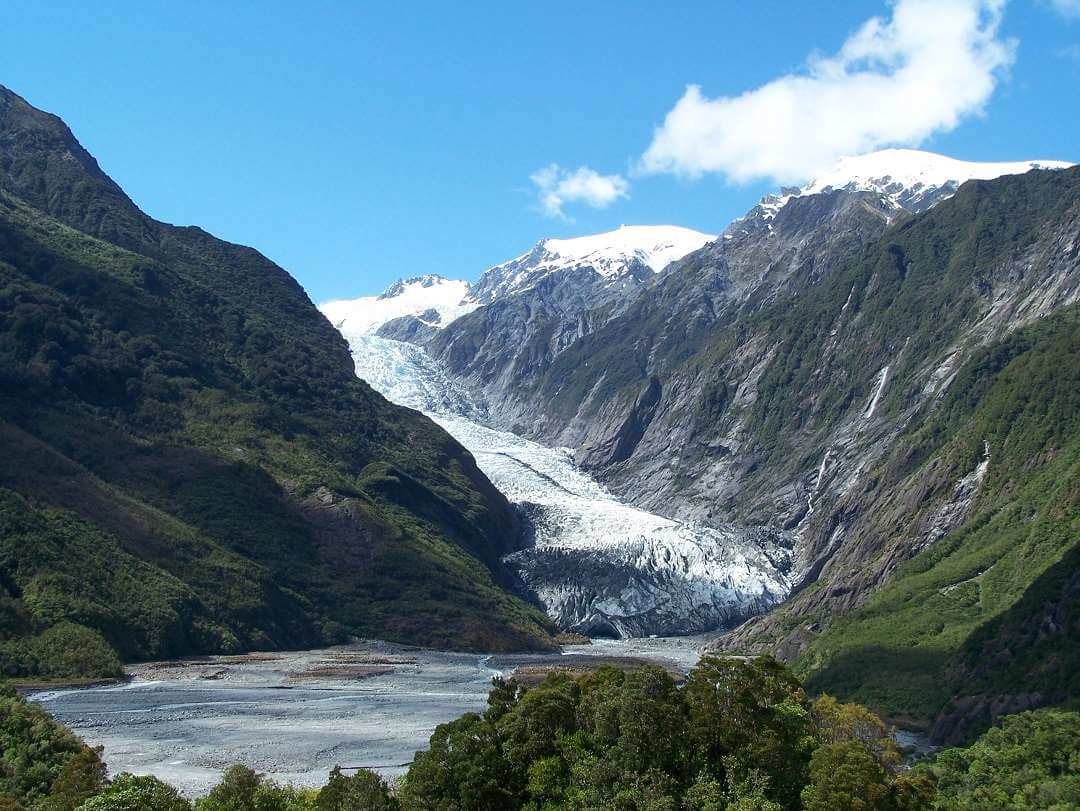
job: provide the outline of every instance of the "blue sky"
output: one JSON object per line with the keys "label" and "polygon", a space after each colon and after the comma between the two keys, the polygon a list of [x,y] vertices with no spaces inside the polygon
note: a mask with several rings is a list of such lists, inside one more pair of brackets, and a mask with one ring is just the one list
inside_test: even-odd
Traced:
{"label": "blue sky", "polygon": [[[431,272],[466,278],[527,249],[540,237],[591,233],[627,223],[673,223],[716,233],[779,182],[854,139],[865,145],[917,145],[969,160],[1080,159],[1080,0],[990,0],[946,0],[958,8],[979,7],[981,37],[926,52],[919,38],[949,29],[918,9],[927,0],[733,3],[575,2],[516,3],[54,2],[4,0],[0,30],[0,81],[36,105],[63,117],[102,165],[150,215],[169,222],[198,225],[225,239],[255,246],[298,278],[316,301],[378,292],[398,277]],[[865,68],[883,78],[882,110],[859,101],[852,76]],[[755,91],[768,85],[799,97],[774,120],[791,122],[763,135],[773,93]],[[908,58],[933,69],[902,82],[891,74]],[[877,37],[854,36],[874,14],[882,18]],[[678,102],[684,115],[653,137]],[[901,32],[898,14],[919,18]],[[689,84],[701,86],[696,96],[683,96]]]}

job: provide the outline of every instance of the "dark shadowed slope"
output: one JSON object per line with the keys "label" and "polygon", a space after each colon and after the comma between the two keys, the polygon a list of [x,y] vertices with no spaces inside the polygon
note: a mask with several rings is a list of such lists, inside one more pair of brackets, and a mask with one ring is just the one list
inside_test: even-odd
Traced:
{"label": "dark shadowed slope", "polygon": [[502,590],[500,558],[518,543],[517,519],[465,450],[424,416],[392,405],[356,378],[346,344],[287,273],[253,250],[220,241],[198,229],[169,226],[143,215],[58,120],[0,87],[0,470],[0,628],[6,672],[65,674],[113,671],[110,647],[127,659],[319,643],[359,634],[458,648],[518,648],[550,645],[544,617]]}

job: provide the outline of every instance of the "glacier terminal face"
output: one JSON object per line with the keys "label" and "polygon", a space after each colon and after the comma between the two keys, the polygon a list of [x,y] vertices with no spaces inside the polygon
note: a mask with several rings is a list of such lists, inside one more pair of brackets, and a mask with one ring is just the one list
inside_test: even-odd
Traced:
{"label": "glacier terminal face", "polygon": [[425,412],[471,452],[482,470],[519,510],[531,537],[530,546],[504,559],[526,589],[561,627],[589,635],[618,637],[696,633],[731,626],[780,602],[791,588],[788,576],[793,536],[778,530],[732,526],[720,528],[677,522],[619,502],[604,487],[574,464],[572,450],[548,447],[484,425],[485,408],[445,374],[422,347],[370,334],[349,336],[358,375],[393,402]]}

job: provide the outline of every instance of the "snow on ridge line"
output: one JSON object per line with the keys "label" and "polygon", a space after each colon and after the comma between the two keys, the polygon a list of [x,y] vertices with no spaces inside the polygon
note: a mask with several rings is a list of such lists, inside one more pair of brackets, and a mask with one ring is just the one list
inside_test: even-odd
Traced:
{"label": "snow on ridge line", "polygon": [[441,328],[485,303],[501,297],[523,291],[547,274],[588,264],[604,278],[616,279],[628,270],[634,259],[656,272],[717,237],[679,226],[623,226],[613,231],[567,239],[543,239],[527,253],[489,269],[474,284],[458,279],[448,279],[436,274],[426,274],[396,281],[380,295],[324,302],[319,308],[347,339],[375,333],[384,323],[411,314],[432,327]]}
{"label": "snow on ridge line", "polygon": [[685,227],[668,225],[623,226],[618,229],[593,235],[565,239],[551,238],[541,240],[537,247],[543,247],[547,261],[554,266],[576,264],[592,259],[609,260],[624,260],[632,257],[637,258],[656,272],[707,243],[716,239],[716,235],[705,234]]}
{"label": "snow on ridge line", "polygon": [[328,319],[347,339],[374,334],[383,324],[400,317],[412,315],[433,326],[442,327],[479,306],[478,302],[470,296],[470,284],[462,280],[452,280],[431,274],[395,282],[381,295],[325,302],[318,307]]}
{"label": "snow on ridge line", "polygon": [[472,287],[474,295],[484,303],[529,289],[553,273],[587,267],[608,281],[616,281],[643,266],[653,273],[659,272],[671,263],[715,240],[716,236],[680,226],[665,225],[623,226],[615,230],[592,235],[565,239],[551,238],[541,240],[529,252],[488,269]]}
{"label": "snow on ridge line", "polygon": [[965,161],[926,151],[895,148],[841,158],[830,168],[802,187],[781,188],[780,192],[765,195],[747,215],[734,221],[725,232],[724,239],[732,239],[737,225],[748,219],[760,219],[768,224],[791,199],[836,190],[880,192],[896,207],[916,212],[923,211],[950,196],[961,185],[970,180],[989,180],[1008,175],[1025,173],[1034,169],[1059,170],[1076,165],[1067,161],[1035,160],[1004,162],[987,162]]}
{"label": "snow on ridge line", "polygon": [[813,194],[832,188],[846,188],[854,184],[856,189],[877,190],[883,186],[895,183],[908,188],[936,188],[952,183],[960,184],[973,179],[987,180],[1013,174],[1020,174],[1035,169],[1065,169],[1075,164],[1052,160],[1036,160],[1001,162],[981,162],[960,160],[936,153],[910,149],[886,149],[857,156],[843,157],[829,170],[815,178],[799,191],[803,194]]}

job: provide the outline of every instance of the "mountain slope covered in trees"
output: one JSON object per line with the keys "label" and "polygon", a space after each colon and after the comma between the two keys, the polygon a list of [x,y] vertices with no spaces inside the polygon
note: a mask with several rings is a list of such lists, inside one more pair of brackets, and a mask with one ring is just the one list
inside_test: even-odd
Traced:
{"label": "mountain slope covered in trees", "polygon": [[357,634],[461,648],[529,648],[552,644],[544,616],[507,593],[500,558],[517,547],[517,518],[464,449],[422,415],[392,405],[355,377],[347,346],[289,275],[252,249],[224,243],[200,230],[160,224],[142,213],[100,169],[61,122],[0,87],[0,456],[0,623],[2,666],[8,674],[103,675],[115,673],[117,660],[327,643]]}

